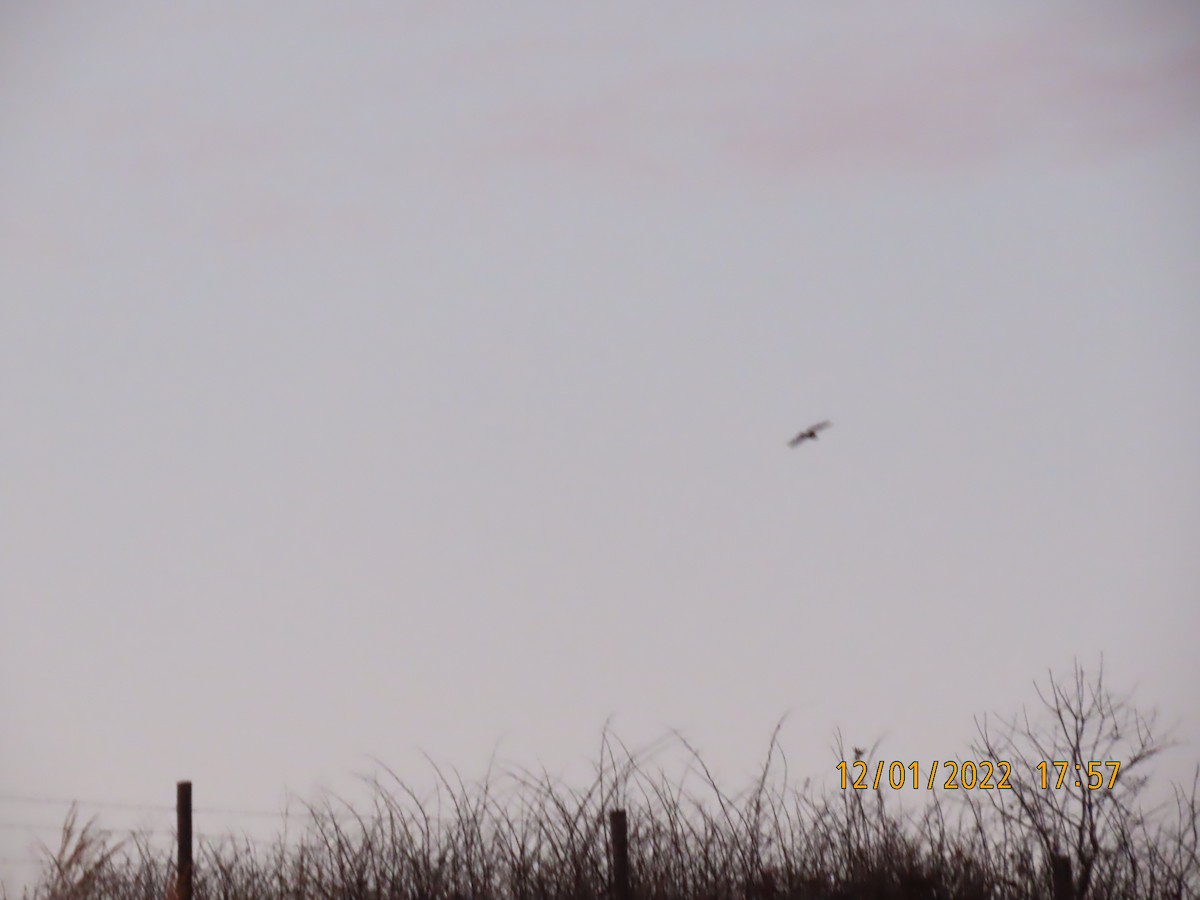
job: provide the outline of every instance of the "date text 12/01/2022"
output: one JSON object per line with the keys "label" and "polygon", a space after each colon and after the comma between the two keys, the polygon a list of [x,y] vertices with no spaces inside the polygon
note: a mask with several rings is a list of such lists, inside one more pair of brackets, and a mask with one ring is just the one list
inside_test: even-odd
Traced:
{"label": "date text 12/01/2022", "polygon": [[[877,790],[884,786],[898,791],[904,788],[933,790],[936,786],[946,790],[1011,790],[1012,763],[1005,761],[933,761],[923,767],[917,760],[906,763],[899,761],[876,763],[872,778],[870,765],[861,759],[850,762],[842,760],[835,767],[840,773],[841,789]],[[1034,768],[1039,774],[1040,786],[1042,790],[1069,788],[1068,775],[1074,769],[1074,787],[1092,790],[1114,789],[1121,764],[1117,761],[1092,761],[1075,763],[1063,760],[1041,761]]]}

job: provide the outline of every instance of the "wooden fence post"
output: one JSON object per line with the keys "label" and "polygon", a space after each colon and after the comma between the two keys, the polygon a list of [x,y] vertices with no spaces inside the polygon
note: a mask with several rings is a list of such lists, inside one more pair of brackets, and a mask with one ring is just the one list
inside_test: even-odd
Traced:
{"label": "wooden fence post", "polygon": [[178,847],[175,897],[179,900],[193,900],[192,813],[192,785],[190,781],[179,781],[177,785],[177,829]]}
{"label": "wooden fence post", "polygon": [[1075,895],[1071,860],[1069,856],[1064,855],[1054,852],[1051,856],[1051,867],[1052,893],[1054,900],[1075,900]]}
{"label": "wooden fence post", "polygon": [[632,900],[633,896],[631,885],[628,845],[628,822],[625,810],[613,810],[610,814],[610,831],[613,854],[613,891],[615,900]]}

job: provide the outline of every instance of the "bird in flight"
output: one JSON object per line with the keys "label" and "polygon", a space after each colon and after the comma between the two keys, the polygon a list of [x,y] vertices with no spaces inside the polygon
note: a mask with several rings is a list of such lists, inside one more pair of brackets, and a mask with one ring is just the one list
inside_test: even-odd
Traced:
{"label": "bird in flight", "polygon": [[819,432],[831,426],[831,422],[827,420],[816,424],[802,431],[793,438],[788,444],[789,447],[796,447],[804,441],[808,439],[817,439]]}

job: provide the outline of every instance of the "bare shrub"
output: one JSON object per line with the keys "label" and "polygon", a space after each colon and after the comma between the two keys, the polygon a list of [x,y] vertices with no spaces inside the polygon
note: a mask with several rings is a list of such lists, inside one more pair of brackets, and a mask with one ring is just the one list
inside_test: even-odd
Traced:
{"label": "bare shrub", "polygon": [[[960,791],[964,802],[948,803],[936,791],[922,810],[895,809],[882,791],[823,792],[792,784],[776,727],[760,771],[745,790],[732,793],[719,785],[697,749],[679,734],[633,753],[605,728],[592,783],[576,789],[544,771],[489,772],[477,783],[435,766],[435,789],[421,795],[385,766],[370,782],[374,803],[363,811],[333,796],[306,808],[307,827],[296,842],[283,835],[273,844],[201,840],[195,870],[195,900],[583,900],[611,896],[612,853],[606,826],[611,809],[627,809],[632,883],[641,900],[851,900],[1050,900],[1053,892],[1047,864],[1052,853],[1071,860],[1073,895],[1079,899],[1196,900],[1200,895],[1197,802],[1200,774],[1164,808],[1141,809],[1147,762],[1163,748],[1152,721],[1076,666],[1072,677],[1039,690],[1043,716],[980,721],[975,755],[1013,763],[1013,791]],[[58,850],[47,852],[46,872],[27,900],[164,900],[175,872],[170,854],[137,837],[117,845],[91,822],[80,826],[72,809]],[[1122,760],[1121,775],[1111,791],[1045,791],[1033,780],[1042,760]],[[670,773],[654,762],[659,750],[673,744],[687,751],[685,771]],[[835,755],[848,759],[839,735]],[[853,754],[870,760],[876,747]]]}

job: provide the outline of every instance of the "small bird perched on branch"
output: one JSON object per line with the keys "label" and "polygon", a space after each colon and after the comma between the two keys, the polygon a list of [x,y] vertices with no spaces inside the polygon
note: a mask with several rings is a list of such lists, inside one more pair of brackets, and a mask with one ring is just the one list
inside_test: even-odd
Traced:
{"label": "small bird perched on branch", "polygon": [[804,441],[808,439],[817,439],[819,431],[823,430],[831,426],[831,421],[822,421],[797,434],[788,444],[789,447],[796,447]]}

